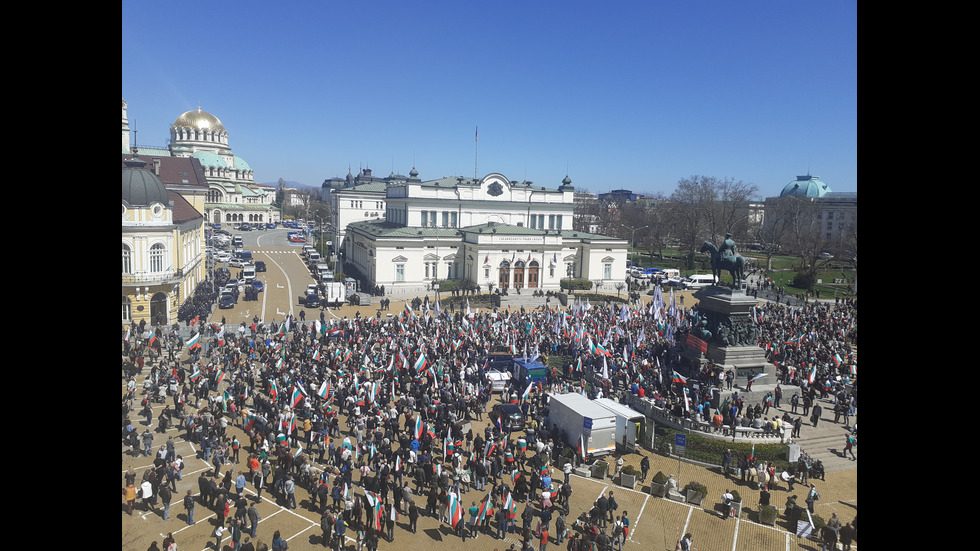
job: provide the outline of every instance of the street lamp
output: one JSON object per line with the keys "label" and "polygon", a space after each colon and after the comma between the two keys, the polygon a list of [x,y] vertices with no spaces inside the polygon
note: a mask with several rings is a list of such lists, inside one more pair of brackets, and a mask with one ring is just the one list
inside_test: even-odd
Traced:
{"label": "street lamp", "polygon": [[[635,239],[635,231],[644,229],[649,227],[649,225],[644,226],[640,227],[634,228],[621,224],[622,227],[626,229],[631,231],[630,248],[634,248],[635,246],[634,237]],[[629,259],[629,253],[628,256]]]}

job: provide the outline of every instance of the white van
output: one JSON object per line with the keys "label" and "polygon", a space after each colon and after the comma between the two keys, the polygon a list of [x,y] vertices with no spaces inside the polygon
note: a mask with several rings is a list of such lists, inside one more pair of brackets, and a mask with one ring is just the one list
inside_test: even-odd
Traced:
{"label": "white van", "polygon": [[698,289],[712,285],[716,283],[716,279],[713,275],[703,274],[696,274],[690,276],[684,280],[685,288],[694,289]]}
{"label": "white van", "polygon": [[314,266],[319,263],[320,259],[320,255],[318,252],[314,251],[308,254],[309,263],[308,261],[309,265]]}
{"label": "white van", "polygon": [[247,264],[242,267],[242,279],[247,283],[249,283],[255,279],[256,275],[255,266],[252,264]]}

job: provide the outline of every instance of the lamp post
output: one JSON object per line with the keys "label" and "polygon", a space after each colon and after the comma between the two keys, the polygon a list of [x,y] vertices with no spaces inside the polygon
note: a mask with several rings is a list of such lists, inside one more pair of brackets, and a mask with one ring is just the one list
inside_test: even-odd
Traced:
{"label": "lamp post", "polygon": [[[634,241],[635,235],[635,231],[644,229],[649,227],[649,225],[633,228],[621,224],[622,227],[626,229],[631,231],[630,247],[631,249],[635,247],[635,243]],[[629,251],[627,256],[629,261]]]}

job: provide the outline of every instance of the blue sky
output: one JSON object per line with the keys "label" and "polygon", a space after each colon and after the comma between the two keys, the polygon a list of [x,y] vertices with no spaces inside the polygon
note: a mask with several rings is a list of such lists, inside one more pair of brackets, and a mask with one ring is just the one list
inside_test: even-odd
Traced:
{"label": "blue sky", "polygon": [[758,186],[760,197],[777,195],[784,185],[809,170],[836,191],[857,191],[857,0],[582,2],[578,1],[416,2],[393,1],[193,2],[179,0],[164,2],[122,2],[122,94],[139,144],[165,146],[171,124],[184,112],[198,107],[218,117],[228,130],[231,149],[252,165],[257,182],[274,182],[281,178],[310,185],[369,166],[376,175],[407,174],[414,164],[423,179],[499,172],[510,178],[556,188],[567,172],[576,187],[596,193],[622,188],[642,193],[672,193],[678,180],[695,175],[731,178]]}

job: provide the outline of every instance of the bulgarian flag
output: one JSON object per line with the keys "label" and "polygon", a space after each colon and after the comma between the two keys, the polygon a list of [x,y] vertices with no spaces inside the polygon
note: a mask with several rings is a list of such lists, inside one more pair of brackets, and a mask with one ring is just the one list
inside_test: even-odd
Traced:
{"label": "bulgarian flag", "polygon": [[329,378],[322,383],[318,393],[321,399],[327,399],[330,391],[330,383]]}
{"label": "bulgarian flag", "polygon": [[833,357],[833,359],[835,363],[838,367],[842,364],[842,360],[839,354],[835,353]]}
{"label": "bulgarian flag", "polygon": [[533,386],[533,381],[528,383],[528,385],[523,393],[521,398],[522,400],[526,399],[529,394],[531,389]]}
{"label": "bulgarian flag", "polygon": [[850,368],[850,372],[852,377],[856,377],[857,375],[857,368],[856,364],[851,364]]}
{"label": "bulgarian flag", "polygon": [[278,395],[278,391],[277,386],[275,380],[269,379],[269,393],[271,398],[273,402],[277,401]]}
{"label": "bulgarian flag", "polygon": [[811,369],[808,379],[809,384],[813,384],[815,382],[816,374],[816,365],[814,365]]}
{"label": "bulgarian flag", "polygon": [[427,361],[424,355],[424,353],[420,353],[419,358],[415,361],[414,367],[417,373],[422,371],[425,368]]}
{"label": "bulgarian flag", "polygon": [[197,314],[193,320],[191,320],[190,325],[193,326],[199,321],[199,317]]}
{"label": "bulgarian flag", "polygon": [[287,436],[283,433],[279,433],[276,438],[277,438],[277,442],[283,444],[287,444]]}
{"label": "bulgarian flag", "polygon": [[762,378],[765,376],[765,373],[760,373],[751,378],[753,379],[751,379],[749,382],[753,382]]}
{"label": "bulgarian flag", "polygon": [[581,434],[579,440],[578,446],[580,454],[583,460],[587,459],[586,458],[586,448],[585,443],[584,434]]}
{"label": "bulgarian flag", "polygon": [[293,455],[294,459],[304,454],[304,451],[301,445],[298,444],[298,448],[294,454]]}
{"label": "bulgarian flag", "polygon": [[[200,341],[200,332],[197,332],[188,342],[188,349],[193,350],[201,346]],[[152,338],[151,341],[152,343]]]}
{"label": "bulgarian flag", "polygon": [[422,430],[423,424],[420,415],[417,415],[415,420],[414,439],[419,441],[421,440]]}
{"label": "bulgarian flag", "polygon": [[507,519],[514,519],[516,515],[516,504],[514,501],[510,492],[508,492],[504,499],[503,508],[507,515]]}
{"label": "bulgarian flag", "polygon": [[394,468],[394,472],[400,472],[401,470],[401,457],[400,455],[396,455],[396,459]]}
{"label": "bulgarian flag", "polygon": [[481,503],[478,510],[477,525],[481,524],[486,516],[488,509],[492,508],[492,503],[490,493],[486,497]]}
{"label": "bulgarian flag", "polygon": [[352,497],[352,493],[348,484],[345,481],[343,493],[343,498],[345,501],[350,499]]}
{"label": "bulgarian flag", "polygon": [[307,396],[303,390],[301,385],[295,384],[294,385],[291,398],[292,402],[292,407],[294,408]]}
{"label": "bulgarian flag", "polygon": [[217,384],[220,384],[223,380],[225,376],[226,372],[223,370],[219,370],[217,378]]}
{"label": "bulgarian flag", "polygon": [[156,339],[157,338],[155,332],[154,332],[148,342],[148,346],[152,346]]}
{"label": "bulgarian flag", "polygon": [[198,366],[195,366],[193,371],[190,377],[191,381],[196,382],[200,379],[201,375],[201,371],[200,371]]}
{"label": "bulgarian flag", "polygon": [[462,518],[462,508],[457,495],[454,492],[449,494],[449,502],[450,524],[455,529],[457,525]]}
{"label": "bulgarian flag", "polygon": [[595,345],[593,352],[594,354],[603,355],[608,357],[612,357],[612,355],[601,343]]}
{"label": "bulgarian flag", "polygon": [[673,381],[674,383],[685,384],[687,383],[687,378],[683,377],[678,372],[674,371],[673,372]]}
{"label": "bulgarian flag", "polygon": [[683,390],[684,401],[685,407],[685,411],[690,411],[689,394],[689,390],[686,386]]}
{"label": "bulgarian flag", "polygon": [[314,347],[314,351],[312,357],[313,361],[318,361],[320,358],[321,348],[318,344]]}

